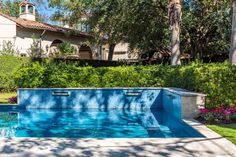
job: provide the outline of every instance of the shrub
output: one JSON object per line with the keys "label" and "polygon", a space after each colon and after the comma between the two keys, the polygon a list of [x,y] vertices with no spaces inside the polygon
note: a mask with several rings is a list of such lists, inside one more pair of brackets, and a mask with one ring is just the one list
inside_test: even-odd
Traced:
{"label": "shrub", "polygon": [[178,66],[176,67],[159,65],[155,66],[136,66],[104,67],[99,68],[87,67],[78,67],[72,64],[47,62],[42,64],[37,63],[33,63],[20,69],[14,74],[15,84],[19,87],[177,87],[208,94],[207,101],[207,107],[218,107],[223,103],[232,107],[236,105],[236,66],[232,66],[226,63],[222,64],[193,64],[185,66]]}
{"label": "shrub", "polygon": [[13,76],[12,75],[14,71],[18,69],[23,65],[30,62],[30,59],[28,58],[23,58],[11,56],[0,56],[0,88],[0,92],[10,92],[16,90],[16,86],[14,82]]}
{"label": "shrub", "polygon": [[108,68],[107,72],[102,76],[102,86],[107,87],[138,87],[140,84],[139,80],[140,76],[140,74],[136,71],[134,67],[117,67],[115,68]]}
{"label": "shrub", "polygon": [[3,92],[8,92],[12,91],[16,89],[16,86],[12,77],[12,75],[8,74],[1,74],[0,72],[0,91]]}
{"label": "shrub", "polygon": [[64,42],[60,44],[59,43],[58,48],[60,52],[60,55],[65,56],[63,55],[67,55],[74,54],[76,52],[76,48],[69,43],[65,42]]}
{"label": "shrub", "polygon": [[43,75],[45,70],[45,67],[42,66],[38,63],[34,63],[29,66],[25,66],[25,67],[20,69],[16,72],[14,73],[14,77],[16,85],[19,87],[24,87],[33,88],[42,87],[42,86],[44,79]]}
{"label": "shrub", "polygon": [[6,56],[0,56],[0,73],[3,74],[12,74],[15,70],[19,69],[22,65],[27,64],[31,62],[31,59],[26,57],[22,57]]}

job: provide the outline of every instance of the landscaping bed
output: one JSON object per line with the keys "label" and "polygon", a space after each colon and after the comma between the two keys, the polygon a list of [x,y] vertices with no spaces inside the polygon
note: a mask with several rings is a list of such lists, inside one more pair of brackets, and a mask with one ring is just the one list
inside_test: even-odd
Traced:
{"label": "landscaping bed", "polygon": [[16,97],[17,93],[0,93],[0,105],[3,104],[10,103],[10,102],[9,98],[13,98]]}

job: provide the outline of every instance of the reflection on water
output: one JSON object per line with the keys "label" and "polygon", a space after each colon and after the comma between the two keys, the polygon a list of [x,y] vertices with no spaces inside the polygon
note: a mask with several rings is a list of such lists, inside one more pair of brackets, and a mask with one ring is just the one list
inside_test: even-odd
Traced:
{"label": "reflection on water", "polygon": [[15,135],[15,131],[16,127],[18,124],[18,113],[10,113],[12,112],[6,113],[1,113],[0,111],[0,137],[14,137]]}
{"label": "reflection on water", "polygon": [[55,137],[78,138],[160,138],[183,137],[202,137],[201,135],[191,128],[162,110],[157,111],[145,110],[141,111],[127,110],[112,110],[104,111],[92,109],[88,111],[72,110],[45,110],[33,109],[31,110],[21,110],[17,112],[0,112],[0,137]]}

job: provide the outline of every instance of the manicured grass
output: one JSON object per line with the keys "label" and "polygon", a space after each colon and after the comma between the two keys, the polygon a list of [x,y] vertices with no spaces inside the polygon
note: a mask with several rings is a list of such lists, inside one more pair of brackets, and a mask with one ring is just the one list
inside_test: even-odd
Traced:
{"label": "manicured grass", "polygon": [[229,140],[235,144],[236,144],[236,122],[235,124],[219,125],[208,125],[208,127],[222,136]]}
{"label": "manicured grass", "polygon": [[7,103],[8,103],[8,98],[15,96],[17,96],[17,93],[0,93],[0,104]]}

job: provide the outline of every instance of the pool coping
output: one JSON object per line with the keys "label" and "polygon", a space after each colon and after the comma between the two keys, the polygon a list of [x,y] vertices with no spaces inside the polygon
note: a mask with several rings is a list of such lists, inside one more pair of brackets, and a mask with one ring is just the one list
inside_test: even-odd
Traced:
{"label": "pool coping", "polygon": [[18,88],[18,92],[20,90],[52,90],[112,90],[116,89],[121,90],[166,90],[174,94],[176,94],[182,96],[207,96],[207,94],[200,93],[189,91],[191,90],[186,90],[181,88],[171,87],[106,87],[102,88],[91,87],[87,88]]}
{"label": "pool coping", "polygon": [[182,120],[194,129],[198,131],[198,132],[204,136],[206,136],[203,138],[223,138],[228,141],[236,147],[236,145],[235,145],[230,141],[223,137],[219,134],[209,128],[205,125],[198,121],[194,119],[184,119]]}
{"label": "pool coping", "polygon": [[[184,119],[184,121],[205,136],[205,138],[131,138],[106,138],[102,139],[82,138],[71,138],[73,139],[65,138],[15,138],[11,139],[5,138],[0,138],[0,157],[15,157],[36,156],[34,157],[50,156],[54,157],[59,156],[78,157],[76,156],[113,156],[114,154],[118,157],[119,156],[144,156],[157,157],[161,156],[186,157],[198,156],[217,157],[236,157],[236,146],[232,143],[218,134],[213,131],[203,124],[193,119]],[[90,154],[84,154],[84,152],[88,152]]]}

